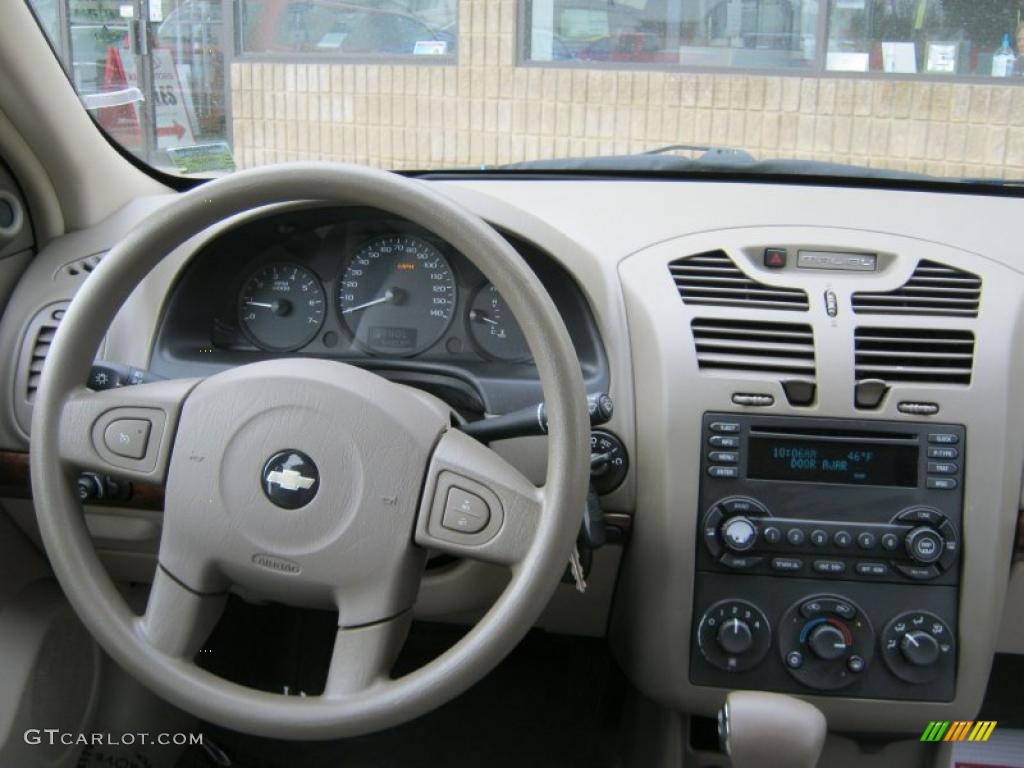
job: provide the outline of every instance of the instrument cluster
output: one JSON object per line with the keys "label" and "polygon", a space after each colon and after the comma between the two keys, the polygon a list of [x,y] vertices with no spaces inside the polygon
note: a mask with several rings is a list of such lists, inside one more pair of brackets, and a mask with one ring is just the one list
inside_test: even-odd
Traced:
{"label": "instrument cluster", "polygon": [[[166,310],[157,345],[156,366],[167,375],[180,375],[237,365],[261,358],[294,355],[328,357],[380,370],[404,370],[465,380],[485,404],[504,409],[535,396],[536,371],[523,332],[502,295],[466,257],[436,235],[384,212],[365,208],[306,208],[252,218],[219,235],[200,250],[181,276]],[[600,388],[607,378],[607,365],[591,311],[577,284],[552,256],[507,235],[508,240],[534,270],[561,313],[576,346],[587,383]],[[514,384],[529,381],[529,394]]]}

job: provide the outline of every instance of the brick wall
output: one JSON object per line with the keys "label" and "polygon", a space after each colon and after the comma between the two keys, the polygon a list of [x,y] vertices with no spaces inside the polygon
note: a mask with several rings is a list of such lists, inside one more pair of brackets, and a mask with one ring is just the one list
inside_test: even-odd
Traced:
{"label": "brick wall", "polygon": [[236,59],[231,68],[233,138],[237,162],[243,167],[290,160],[335,159],[394,169],[496,164],[539,158],[637,152],[673,143],[720,145],[745,149],[761,159],[784,157],[823,160],[949,176],[1024,178],[1024,86],[896,80],[563,68],[516,65],[517,0],[460,0],[459,60],[457,65],[335,64],[262,62]]}

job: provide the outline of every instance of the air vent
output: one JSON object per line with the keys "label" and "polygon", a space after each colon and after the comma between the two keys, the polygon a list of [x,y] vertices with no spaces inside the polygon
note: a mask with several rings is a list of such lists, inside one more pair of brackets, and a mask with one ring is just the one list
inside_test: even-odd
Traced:
{"label": "air vent", "polygon": [[855,293],[852,298],[853,312],[860,314],[936,315],[977,317],[981,294],[982,281],[980,277],[972,273],[927,260],[922,260],[908,281],[898,289],[885,293]]}
{"label": "air vent", "polygon": [[696,318],[691,325],[700,370],[740,372],[776,375],[781,377],[814,379],[815,373],[815,355],[812,329],[809,325],[720,319]]}
{"label": "air vent", "polygon": [[28,403],[33,403],[40,383],[43,367],[64,311],[63,309],[50,312],[38,325],[30,346],[27,373],[27,378],[25,382],[25,396]]}
{"label": "air vent", "polygon": [[878,379],[888,382],[947,384],[969,384],[971,380],[975,341],[973,332],[958,330],[868,328],[857,328],[855,334],[855,363],[857,380]]}
{"label": "air vent", "polygon": [[87,276],[99,265],[106,253],[98,253],[67,263],[60,268],[60,273],[66,276],[74,278],[81,278]]}
{"label": "air vent", "polygon": [[684,304],[745,307],[781,310],[804,311],[808,309],[807,295],[803,290],[771,286],[755,281],[740,270],[727,254],[721,251],[714,251],[679,259],[670,263],[669,268],[680,296]]}

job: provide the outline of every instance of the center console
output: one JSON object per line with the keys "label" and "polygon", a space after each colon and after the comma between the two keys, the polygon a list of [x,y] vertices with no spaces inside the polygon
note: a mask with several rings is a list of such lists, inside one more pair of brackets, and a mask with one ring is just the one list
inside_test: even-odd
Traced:
{"label": "center console", "polygon": [[962,489],[966,434],[959,425],[705,413],[702,422],[702,456],[690,679],[696,685],[869,698],[951,701],[955,693],[957,604],[963,512]]}

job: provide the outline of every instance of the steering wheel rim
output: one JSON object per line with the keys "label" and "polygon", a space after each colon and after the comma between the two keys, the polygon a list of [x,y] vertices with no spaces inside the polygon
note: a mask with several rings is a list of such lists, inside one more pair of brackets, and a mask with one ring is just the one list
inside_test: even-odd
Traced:
{"label": "steering wheel rim", "polygon": [[[248,170],[198,186],[142,223],[112,249],[72,301],[50,350],[34,408],[31,449],[32,485],[40,531],[56,575],[77,614],[103,648],[131,674],[163,698],[201,718],[240,731],[283,738],[310,739],[355,736],[395,725],[430,711],[470,687],[508,653],[538,618],[557,584],[578,529],[588,476],[589,425],[581,373],[567,330],[545,290],[521,257],[489,225],[422,183],[360,166],[305,162]],[[147,616],[140,620],[125,603],[95,552],[73,484],[73,467],[109,468],[111,458],[96,445],[102,415],[125,405],[161,408],[176,398],[179,416],[197,383],[143,385],[108,394],[83,390],[94,351],[118,310],[142,278],[185,241],[226,218],[260,206],[312,199],[325,204],[372,206],[410,220],[451,243],[492,281],[518,318],[534,358],[545,397],[549,424],[547,477],[536,501],[532,539],[519,530],[509,545],[478,547],[439,542],[460,552],[497,551],[517,544],[523,548],[512,561],[512,580],[490,609],[460,642],[418,670],[397,679],[369,679],[336,695],[300,698],[261,692],[227,681],[197,667],[190,658],[161,650],[152,643],[165,629],[146,621],[154,602],[200,593],[163,570],[163,546]],[[430,459],[427,490],[435,488],[439,475],[478,450],[471,438],[447,432]],[[177,424],[172,406],[157,440],[157,467],[135,466],[119,474],[159,480],[177,454],[172,452]],[[418,501],[413,535],[418,545],[434,545],[428,518],[430,499]],[[495,453],[468,460],[481,479],[510,474]],[[510,480],[498,490],[506,504],[502,529],[516,522],[509,515],[531,503],[525,490],[517,497],[505,487],[518,481]],[[440,466],[438,455],[443,445],[454,446]]]}

